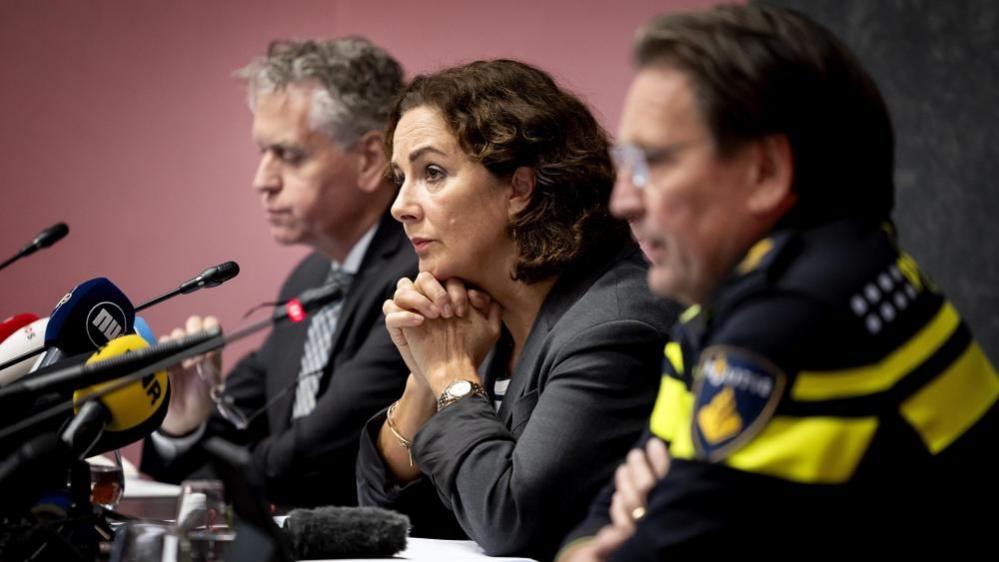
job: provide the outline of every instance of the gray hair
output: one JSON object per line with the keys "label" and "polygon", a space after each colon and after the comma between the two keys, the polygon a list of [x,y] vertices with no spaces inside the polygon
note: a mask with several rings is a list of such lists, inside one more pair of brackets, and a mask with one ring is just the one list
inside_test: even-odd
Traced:
{"label": "gray hair", "polygon": [[265,56],[257,59],[234,74],[247,81],[249,106],[254,109],[257,96],[282,90],[291,85],[319,85],[313,96],[309,120],[314,130],[324,132],[343,147],[350,147],[369,131],[383,129],[393,100],[403,87],[403,72],[400,64],[384,50],[362,37],[346,37],[323,42],[311,41],[272,41]]}

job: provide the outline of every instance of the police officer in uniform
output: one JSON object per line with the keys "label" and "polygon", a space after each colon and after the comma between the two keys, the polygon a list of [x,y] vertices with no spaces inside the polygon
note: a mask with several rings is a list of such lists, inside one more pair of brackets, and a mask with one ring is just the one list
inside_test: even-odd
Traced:
{"label": "police officer in uniform", "polygon": [[894,135],[886,107],[874,83],[846,48],[825,29],[797,13],[751,4],[660,17],[639,33],[635,55],[638,71],[628,95],[615,154],[620,168],[611,210],[629,219],[652,262],[648,281],[655,292],[690,304],[666,349],[665,372],[647,436],[593,506],[589,518],[569,536],[559,561],[687,559],[714,553],[757,553],[777,558],[937,551],[956,552],[991,549],[996,501],[999,377],[957,312],[898,243],[891,220]]}

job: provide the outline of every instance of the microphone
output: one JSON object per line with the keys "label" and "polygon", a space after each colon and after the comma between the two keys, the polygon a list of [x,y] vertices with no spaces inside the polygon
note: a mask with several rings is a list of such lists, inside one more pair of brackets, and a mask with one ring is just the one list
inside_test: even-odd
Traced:
{"label": "microphone", "polygon": [[158,340],[148,323],[144,318],[136,315],[133,326],[134,332],[139,335],[148,343],[152,346],[157,344]]}
{"label": "microphone", "polygon": [[[28,350],[33,349],[33,345],[25,347],[25,334],[21,333],[25,327],[30,325],[38,319],[37,315],[29,313],[21,313],[7,318],[0,325],[0,362],[5,362],[9,359],[16,357]],[[9,382],[9,378],[18,378],[24,375],[20,371],[7,373],[22,364],[13,365],[10,369],[0,369],[0,385]],[[31,367],[30,361],[23,362],[25,371]],[[12,338],[11,343],[7,345],[7,340]],[[27,333],[34,336],[34,330]]]}
{"label": "microphone", "polygon": [[[73,394],[74,410],[76,414],[63,431],[61,437],[79,459],[116,449],[142,439],[160,426],[166,415],[169,404],[170,392],[169,377],[164,369],[147,375],[136,381],[103,394],[97,400],[86,400],[90,396],[110,388],[114,381],[102,383],[78,390]],[[151,347],[142,337],[134,334],[128,334],[112,341],[89,359],[86,365],[92,365],[127,356]]]}
{"label": "microphone", "polygon": [[28,313],[21,313],[9,317],[0,322],[0,342],[4,341],[18,330],[40,318],[36,314]]}
{"label": "microphone", "polygon": [[[134,307],[124,293],[106,278],[96,278],[78,285],[60,300],[53,312],[43,347],[28,350],[22,355],[0,363],[0,371],[53,347],[40,364],[39,368],[53,365],[65,356],[91,352],[121,334],[133,332],[135,313],[179,294],[187,294],[206,287],[215,287],[236,276],[239,272],[239,266],[233,260],[206,269],[198,275],[182,284],[178,289]],[[101,309],[95,310],[86,308],[87,304]]]}
{"label": "microphone", "polygon": [[[343,287],[324,286],[303,293],[275,312],[271,318],[242,329],[224,338],[218,329],[201,332],[132,352],[128,354],[88,364],[36,372],[34,376],[0,388],[0,404],[80,387],[110,381],[109,385],[87,396],[85,400],[94,400],[116,389],[192,357],[218,349],[227,344],[288,320],[295,322],[303,320],[307,314],[343,296]],[[66,413],[75,403],[58,403],[0,429],[0,443]],[[83,405],[75,402],[76,408]]]}
{"label": "microphone", "polygon": [[340,558],[391,557],[405,549],[410,520],[404,515],[378,507],[330,507],[311,509],[297,509],[290,512],[282,528],[290,543],[295,559],[300,560]]}
{"label": "microphone", "polygon": [[93,352],[117,336],[133,332],[134,306],[121,290],[106,278],[95,278],[78,285],[63,297],[52,312],[45,333],[44,345],[12,360],[0,365],[1,370],[48,349],[50,351],[39,366],[43,367],[53,364],[61,357]]}
{"label": "microphone", "polygon": [[[151,346],[141,336],[130,334],[117,338],[83,364],[52,368],[37,372],[32,376],[0,388],[0,404],[16,399],[33,397],[48,393],[76,393],[80,388],[107,383],[155,365],[152,373],[189,357],[178,355],[193,348],[209,345],[214,349],[225,345],[219,329],[212,329]],[[158,366],[163,360],[168,362],[166,366]],[[197,355],[205,351],[199,351],[189,356]]]}
{"label": "microphone", "polygon": [[33,240],[19,252],[23,255],[29,255],[40,249],[47,248],[67,235],[69,231],[68,224],[60,222],[40,232]]}
{"label": "microphone", "polygon": [[324,285],[306,290],[297,297],[284,302],[282,306],[277,307],[273,315],[273,321],[278,322],[286,318],[296,323],[301,321],[311,312],[319,309],[328,304],[338,301],[344,297],[346,286],[341,282],[335,281]]}
{"label": "microphone", "polygon": [[[119,385],[116,380],[75,391],[72,404],[75,415],[58,431],[44,430],[25,440],[0,465],[0,489],[7,483],[20,481],[28,470],[48,469],[52,466],[38,467],[39,463],[67,464],[70,459],[81,460],[89,456],[120,448],[143,438],[160,426],[168,408],[170,397],[169,378],[164,370],[148,374],[138,379]],[[148,344],[138,335],[130,334],[114,340],[90,358],[87,363],[93,365],[110,363],[149,348]]]}
{"label": "microphone", "polygon": [[14,332],[0,344],[0,362],[11,365],[0,370],[0,386],[11,383],[25,376],[30,372],[35,362],[32,358],[34,350],[43,349],[44,337],[49,318],[45,317],[36,320]]}
{"label": "microphone", "polygon": [[196,276],[183,283],[176,289],[142,304],[135,308],[137,312],[180,294],[189,294],[203,288],[211,288],[216,287],[238,275],[240,269],[237,263],[232,260],[206,269]]}
{"label": "microphone", "polygon": [[37,500],[37,495],[45,485],[59,481],[66,482],[66,472],[59,473],[69,464],[69,456],[63,444],[55,432],[44,432],[29,439],[5,455],[0,462],[0,492],[4,497],[3,505],[0,505],[0,513],[7,514],[16,513],[23,507],[27,507]]}
{"label": "microphone", "polygon": [[218,265],[207,268],[198,275],[180,285],[179,290],[182,294],[188,294],[203,288],[214,288],[231,279],[238,275],[240,271],[238,264],[233,261],[228,261]]}
{"label": "microphone", "polygon": [[42,231],[29,243],[20,250],[16,255],[0,264],[0,269],[4,268],[18,260],[39,250],[50,246],[64,237],[68,234],[69,230],[68,226],[64,223],[60,222]]}

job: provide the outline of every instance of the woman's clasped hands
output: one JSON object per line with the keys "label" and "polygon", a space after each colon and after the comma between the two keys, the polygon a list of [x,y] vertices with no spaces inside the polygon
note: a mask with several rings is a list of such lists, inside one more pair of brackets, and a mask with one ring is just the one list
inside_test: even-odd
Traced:
{"label": "woman's clasped hands", "polygon": [[425,271],[412,280],[405,278],[400,279],[393,297],[385,301],[383,309],[389,334],[415,378],[427,385],[436,397],[451,382],[458,379],[474,380],[478,378],[475,372],[500,336],[501,306],[484,292],[466,286],[462,280],[454,278],[441,282]]}

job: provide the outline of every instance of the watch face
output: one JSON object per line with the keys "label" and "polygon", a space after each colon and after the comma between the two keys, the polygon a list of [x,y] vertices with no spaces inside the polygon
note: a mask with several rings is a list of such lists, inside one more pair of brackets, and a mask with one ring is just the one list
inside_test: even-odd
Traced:
{"label": "watch face", "polygon": [[463,396],[467,394],[472,390],[472,386],[470,382],[465,380],[460,380],[453,383],[449,386],[448,390],[449,394],[456,396]]}

